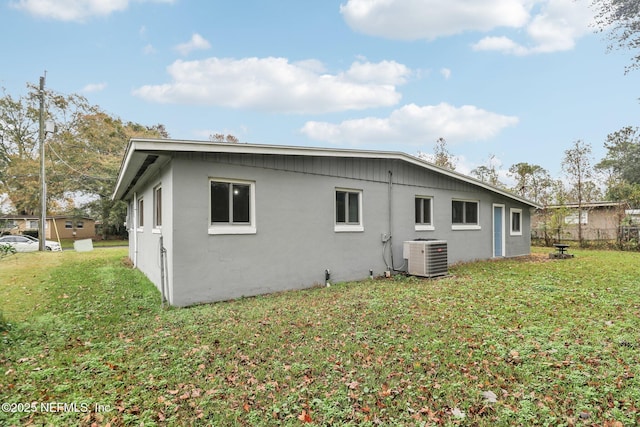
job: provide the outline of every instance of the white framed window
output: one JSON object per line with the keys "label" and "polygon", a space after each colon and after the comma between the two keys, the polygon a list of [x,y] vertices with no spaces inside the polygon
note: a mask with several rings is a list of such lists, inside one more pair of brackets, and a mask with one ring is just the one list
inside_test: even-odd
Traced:
{"label": "white framed window", "polygon": [[82,221],[77,221],[76,224],[76,228],[79,229],[83,229],[84,227],[84,222]]}
{"label": "white framed window", "polygon": [[510,211],[510,235],[515,236],[522,236],[522,209],[518,209],[512,208]]}
{"label": "white framed window", "polygon": [[70,220],[66,220],[65,223],[65,229],[72,229],[73,227],[73,221]]}
{"label": "white framed window", "polygon": [[30,229],[39,229],[39,221],[37,220],[28,220],[27,224],[27,228]]}
{"label": "white framed window", "polygon": [[433,223],[433,197],[429,196],[415,196],[415,231],[431,231],[435,229]]}
{"label": "white framed window", "polygon": [[452,230],[477,230],[481,229],[479,222],[479,201],[475,200],[466,200],[454,199],[452,202]]}
{"label": "white framed window", "polygon": [[159,185],[153,188],[153,229],[159,231],[162,226],[162,187]]}
{"label": "white framed window", "polygon": [[362,190],[353,189],[335,188],[335,220],[334,231],[339,232],[359,232],[364,231],[362,211]]}
{"label": "white framed window", "polygon": [[[564,223],[570,225],[577,225],[578,223],[578,210],[574,210],[574,211],[565,216]],[[580,221],[582,225],[587,225],[588,223],[588,212],[587,210],[584,210],[580,211]]]}
{"label": "white framed window", "polygon": [[209,234],[254,234],[257,232],[256,223],[255,200],[255,182],[231,179],[215,178],[209,179]]}
{"label": "white framed window", "polygon": [[137,225],[138,231],[143,231],[144,225],[144,200],[143,198],[139,198],[137,204]]}

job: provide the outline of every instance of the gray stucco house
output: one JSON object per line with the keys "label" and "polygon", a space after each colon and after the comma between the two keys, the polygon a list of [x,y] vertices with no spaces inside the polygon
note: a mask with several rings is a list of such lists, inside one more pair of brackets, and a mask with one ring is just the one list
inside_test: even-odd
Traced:
{"label": "gray stucco house", "polygon": [[205,142],[163,139],[132,139],[128,145],[112,198],[128,202],[129,253],[134,265],[148,276],[172,305],[183,306],[324,284],[328,271],[331,281],[359,280],[394,269],[403,270],[403,242],[418,239],[441,239],[447,241],[449,265],[460,261],[524,255],[530,252],[530,217],[534,203],[461,174],[441,168],[404,153],[375,151]]}

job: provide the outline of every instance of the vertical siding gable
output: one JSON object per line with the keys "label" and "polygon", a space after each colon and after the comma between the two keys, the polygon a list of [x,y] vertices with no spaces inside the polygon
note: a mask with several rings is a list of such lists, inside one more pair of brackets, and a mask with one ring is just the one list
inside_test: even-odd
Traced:
{"label": "vertical siding gable", "polygon": [[192,159],[197,158],[201,160],[233,165],[268,169],[299,173],[378,182],[388,182],[388,170],[393,171],[393,184],[430,188],[434,188],[458,192],[468,192],[489,191],[477,187],[472,184],[456,179],[426,168],[397,159],[376,159],[340,157],[300,156],[270,155],[266,154],[213,153],[177,153],[176,156]]}

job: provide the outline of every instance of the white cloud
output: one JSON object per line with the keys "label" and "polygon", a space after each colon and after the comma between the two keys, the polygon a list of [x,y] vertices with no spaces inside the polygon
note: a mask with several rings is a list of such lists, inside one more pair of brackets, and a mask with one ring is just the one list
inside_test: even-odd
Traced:
{"label": "white cloud", "polygon": [[394,61],[383,61],[378,63],[362,62],[354,62],[346,73],[346,77],[354,82],[359,82],[363,83],[374,82],[378,84],[383,84],[396,85],[405,83],[410,73],[407,67]]}
{"label": "white cloud", "polygon": [[447,80],[451,77],[451,70],[448,68],[442,68],[440,71],[441,75]]}
{"label": "white cloud", "polygon": [[509,38],[504,36],[498,37],[485,37],[473,45],[473,50],[484,51],[499,51],[506,54],[525,55],[529,52],[525,47],[519,45],[514,41]]}
{"label": "white cloud", "polygon": [[532,18],[525,28],[529,41],[526,45],[520,44],[505,36],[497,37],[487,37],[472,46],[474,50],[483,51],[497,51],[508,54],[523,55],[564,51],[573,49],[577,39],[592,31],[590,27],[594,17],[587,2],[580,2],[572,0],[549,0],[541,6],[539,13]]}
{"label": "white cloud", "polygon": [[98,92],[103,90],[107,88],[107,83],[101,82],[103,83],[91,83],[86,85],[82,90],[82,92],[87,93]]}
{"label": "white cloud", "polygon": [[457,34],[467,31],[488,31],[497,27],[521,27],[529,20],[529,13],[525,0],[488,0],[480,1],[458,0],[348,0],[346,5],[341,5],[340,10],[347,24],[354,30],[371,35],[403,40],[430,39]]}
{"label": "white cloud", "polygon": [[194,33],[189,41],[185,43],[177,45],[175,48],[181,55],[186,56],[191,52],[195,50],[206,50],[211,48],[211,44],[204,38],[200,34]]}
{"label": "white cloud", "polygon": [[[570,0],[488,0],[480,1],[458,0],[348,0],[346,4],[341,6],[341,12],[348,25],[356,31],[375,36],[402,40],[433,39],[471,31],[504,33],[485,37],[472,46],[476,51],[493,50],[508,54],[522,55],[569,50],[573,48],[577,39],[593,30],[588,26],[593,20],[593,13],[589,8],[589,2]],[[521,44],[504,35],[514,30],[525,35],[526,41]]]}
{"label": "white cloud", "polygon": [[147,44],[143,49],[143,53],[147,55],[150,55],[156,53],[156,51],[155,47],[151,44]]}
{"label": "white cloud", "polygon": [[300,131],[312,139],[337,144],[351,144],[355,145],[377,143],[401,142],[420,146],[443,137],[450,143],[484,140],[494,137],[504,128],[518,124],[518,118],[494,113],[469,105],[458,107],[445,103],[432,106],[419,106],[412,103],[394,111],[386,118],[369,117],[361,119],[349,120],[336,124],[326,122],[308,121]]}
{"label": "white cloud", "polygon": [[323,113],[395,105],[400,101],[401,95],[395,87],[403,83],[411,74],[411,70],[401,64],[391,61],[375,63],[355,61],[347,71],[331,74],[324,72],[322,64],[315,60],[291,63],[285,58],[272,57],[235,59],[214,57],[198,61],[176,61],[167,68],[173,82],[160,85],[147,85],[134,90],[135,95],[152,102],[211,105],[279,112],[308,113]]}
{"label": "white cloud", "polygon": [[[23,10],[32,15],[44,18],[63,21],[68,21],[83,22],[93,17],[107,16],[115,12],[126,10],[132,0],[26,0],[15,0],[10,3],[10,6],[19,10]],[[162,3],[173,3],[174,0],[137,0],[144,1]]]}

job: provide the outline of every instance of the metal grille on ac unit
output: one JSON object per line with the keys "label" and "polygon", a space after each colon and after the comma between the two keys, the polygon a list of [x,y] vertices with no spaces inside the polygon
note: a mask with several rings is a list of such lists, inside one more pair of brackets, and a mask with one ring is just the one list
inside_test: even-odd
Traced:
{"label": "metal grille on ac unit", "polygon": [[431,240],[419,241],[405,241],[403,247],[403,252],[404,258],[408,260],[408,273],[412,275],[427,277],[432,277],[446,275],[448,274],[448,266],[447,243],[445,240]]}

